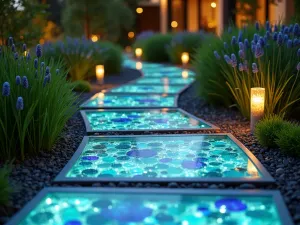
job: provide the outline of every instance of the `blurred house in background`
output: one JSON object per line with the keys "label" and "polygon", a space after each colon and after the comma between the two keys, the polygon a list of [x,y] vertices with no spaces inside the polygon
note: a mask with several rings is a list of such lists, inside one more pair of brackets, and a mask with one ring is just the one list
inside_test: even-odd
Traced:
{"label": "blurred house in background", "polygon": [[221,33],[224,28],[231,23],[234,23],[238,26],[249,23],[249,21],[257,21],[264,23],[267,19],[272,24],[287,20],[289,20],[294,14],[294,0],[245,0],[241,1],[235,0],[145,0],[140,2],[137,9],[136,32],[139,33],[146,30],[159,31],[165,33],[169,31],[182,31],[186,30],[191,31],[203,30],[217,33]]}

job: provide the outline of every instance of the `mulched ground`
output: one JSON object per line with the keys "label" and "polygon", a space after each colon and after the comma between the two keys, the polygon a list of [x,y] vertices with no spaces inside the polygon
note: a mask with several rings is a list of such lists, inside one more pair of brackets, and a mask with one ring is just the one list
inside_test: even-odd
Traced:
{"label": "mulched ground", "polygon": [[[231,133],[247,147],[260,161],[276,180],[276,186],[265,186],[259,188],[272,189],[279,189],[282,194],[290,212],[296,224],[300,224],[300,160],[292,157],[285,156],[277,149],[268,149],[261,147],[250,133],[249,126],[249,122],[242,117],[237,111],[230,109],[212,107],[208,105],[194,94],[197,88],[193,85],[181,94],[179,100],[179,107],[199,117],[220,127],[222,132],[226,132]],[[33,158],[26,160],[21,164],[16,164],[11,176],[11,181],[14,186],[18,187],[18,192],[14,193],[13,198],[10,203],[10,207],[0,211],[0,224],[8,220],[14,213],[20,209],[29,201],[44,187],[55,186],[50,183],[58,174],[73,155],[85,134],[85,127],[79,112],[71,118],[65,126],[63,134],[54,147],[52,152],[45,152]],[[134,183],[118,182],[116,183],[95,183],[91,186],[97,187],[101,186],[118,187],[155,187],[186,188],[238,188],[245,189],[258,187],[251,184],[244,184],[236,186],[220,184],[197,183],[187,184],[171,182],[166,184],[144,183]],[[107,88],[127,82],[140,76],[139,72],[134,70],[126,69],[118,77],[114,76],[106,78],[105,83],[110,83],[110,85],[102,86],[102,88],[95,84],[93,92],[81,95],[81,100],[87,99],[104,87]],[[187,132],[175,132],[178,133],[189,133]]]}

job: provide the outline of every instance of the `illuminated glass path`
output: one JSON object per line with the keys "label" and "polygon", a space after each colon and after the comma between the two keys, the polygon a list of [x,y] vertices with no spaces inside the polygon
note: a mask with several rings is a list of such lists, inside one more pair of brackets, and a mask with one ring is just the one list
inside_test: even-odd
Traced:
{"label": "illuminated glass path", "polygon": [[[273,179],[251,152],[230,134],[176,134],[146,135],[140,132],[161,131],[175,132],[184,131],[219,131],[217,127],[177,108],[178,95],[196,79],[194,72],[171,66],[149,63],[143,63],[125,59],[124,66],[139,70],[143,73],[142,77],[127,84],[98,93],[81,105],[81,111],[88,133],[96,136],[86,136],[69,162],[53,182],[90,185],[96,182],[145,182],[166,183],[170,182],[199,183],[197,182],[235,184],[250,183],[263,185],[273,183]],[[241,190],[168,189],[102,188],[67,188],[45,188],[6,225],[155,225],[289,225],[293,224],[279,191]],[[120,132],[124,135],[99,136],[102,132]],[[141,135],[125,135],[124,131],[132,133],[136,132]]]}

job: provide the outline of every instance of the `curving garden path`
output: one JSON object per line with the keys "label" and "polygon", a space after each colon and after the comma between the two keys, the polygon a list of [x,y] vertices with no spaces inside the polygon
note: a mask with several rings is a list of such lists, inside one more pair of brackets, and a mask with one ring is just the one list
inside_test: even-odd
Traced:
{"label": "curving garden path", "polygon": [[[179,108],[177,104],[179,94],[193,83],[195,74],[191,71],[172,66],[137,62],[126,58],[124,66],[141,70],[143,74],[141,78],[121,86],[97,94],[81,105],[84,120],[88,136],[85,137],[70,161],[55,179],[56,183],[83,185],[94,187],[66,188],[46,188],[7,224],[33,224],[94,225],[98,224],[139,225],[169,224],[184,225],[217,224],[262,224],[266,225],[293,224],[278,191],[213,189],[174,189],[156,189],[162,186],[173,187],[178,184],[182,187],[204,188],[203,184],[216,183],[230,185],[239,185],[250,184],[261,185],[272,185],[275,181],[253,154],[232,135],[219,133],[220,129],[212,124],[196,117]],[[96,188],[107,182],[109,188]],[[118,187],[128,187],[116,190],[114,183],[119,183]],[[152,188],[138,189],[144,185]]]}

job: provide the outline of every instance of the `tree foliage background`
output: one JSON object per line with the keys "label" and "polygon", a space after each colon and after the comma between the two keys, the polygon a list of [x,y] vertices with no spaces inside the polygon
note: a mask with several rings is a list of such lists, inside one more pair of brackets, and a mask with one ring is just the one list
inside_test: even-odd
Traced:
{"label": "tree foliage background", "polygon": [[133,27],[135,20],[135,8],[139,0],[92,0],[65,0],[63,9],[62,14],[62,24],[64,31],[66,35],[75,36],[82,36],[84,33],[86,38],[90,38],[91,34],[100,34],[102,40],[103,39],[114,41],[118,41],[122,35],[123,31],[127,31]]}
{"label": "tree foliage background", "polygon": [[0,40],[2,44],[5,44],[8,37],[12,36],[16,42],[22,43],[26,43],[29,45],[37,43],[43,35],[43,30],[47,23],[47,14],[46,10],[48,5],[40,3],[38,0],[0,0]]}

